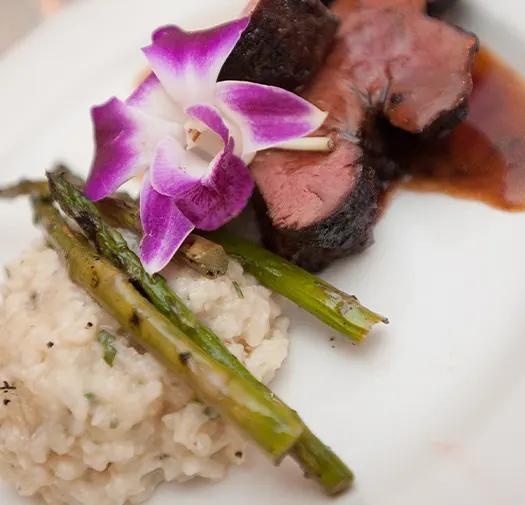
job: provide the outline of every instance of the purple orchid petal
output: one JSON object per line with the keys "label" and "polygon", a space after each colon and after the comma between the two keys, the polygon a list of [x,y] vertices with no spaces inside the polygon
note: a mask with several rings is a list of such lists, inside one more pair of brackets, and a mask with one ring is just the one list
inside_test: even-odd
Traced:
{"label": "purple orchid petal", "polygon": [[224,145],[227,145],[229,137],[229,131],[221,116],[219,111],[214,107],[203,105],[196,105],[187,108],[185,112],[190,116],[200,121],[214,132],[221,138]]}
{"label": "purple orchid petal", "polygon": [[177,206],[188,219],[198,228],[205,230],[217,229],[235,217],[244,209],[253,191],[254,183],[249,170],[245,163],[234,154],[234,140],[229,137],[228,129],[217,110],[212,107],[200,105],[189,108],[186,112],[192,117],[199,120],[218,135],[226,143],[221,152],[209,163],[169,139],[165,139],[159,144],[151,172],[153,187],[160,193],[173,198]]}
{"label": "purple orchid petal", "polygon": [[164,195],[171,197],[188,191],[200,183],[201,177],[207,173],[208,165],[205,161],[195,156],[190,152],[186,150],[177,142],[170,137],[166,137],[159,143],[155,157],[151,167],[151,182],[155,190]]}
{"label": "purple orchid petal", "polygon": [[[151,167],[151,178],[153,187],[161,194],[179,199],[186,193],[198,186],[206,183],[207,178],[211,176],[218,161],[214,159],[210,164],[190,150],[184,149],[181,145],[167,137],[159,143],[154,161]],[[224,147],[229,143],[229,131],[218,110],[211,106],[198,105],[187,108],[186,113],[203,124],[216,134],[223,142],[217,159],[224,163],[222,158],[225,154]],[[231,152],[227,156],[231,156]]]}
{"label": "purple orchid petal", "polygon": [[216,88],[217,97],[222,102],[220,106],[235,122],[241,130],[243,138],[243,153],[246,154],[272,147],[286,141],[302,137],[318,129],[326,119],[327,114],[298,96],[285,90],[275,87],[246,82],[227,81],[217,83]]}
{"label": "purple orchid petal", "polygon": [[130,97],[126,100],[126,104],[139,109],[149,115],[170,121],[174,121],[182,124],[184,121],[184,116],[181,109],[175,103],[168,94],[156,76],[151,72],[148,77],[144,80]]}
{"label": "purple orchid petal", "polygon": [[136,176],[148,168],[153,158],[158,141],[168,135],[173,137],[182,142],[184,138],[184,130],[179,124],[151,116],[136,107],[129,106],[114,97],[104,105],[93,108],[92,113],[95,132],[96,155],[85,188],[85,193],[92,201],[97,201],[110,195],[128,180]]}
{"label": "purple orchid petal", "polygon": [[146,176],[142,185],[140,204],[140,211],[144,234],[140,247],[142,264],[150,275],[163,269],[169,262],[177,250],[194,228],[192,224],[178,208],[173,199],[160,194],[152,186],[148,176]]}
{"label": "purple orchid petal", "polygon": [[253,191],[254,183],[248,168],[240,158],[233,154],[234,148],[234,142],[231,138],[226,147],[211,163],[211,170],[208,176],[190,190],[175,197],[177,205],[186,216],[199,228],[203,230],[213,230],[220,227],[238,215],[245,207]]}
{"label": "purple orchid petal", "polygon": [[140,173],[142,169],[141,165],[142,153],[140,148],[134,140],[137,133],[136,125],[125,104],[114,97],[105,104],[92,109],[92,116],[95,132],[96,154],[84,191],[90,200],[97,201],[111,194],[126,181]]}
{"label": "purple orchid petal", "polygon": [[246,17],[204,31],[186,32],[175,26],[162,27],[153,36],[153,44],[143,49],[146,56],[155,74],[171,97],[184,108],[197,103],[212,103],[214,95],[214,88],[221,68],[247,26],[250,19]]}

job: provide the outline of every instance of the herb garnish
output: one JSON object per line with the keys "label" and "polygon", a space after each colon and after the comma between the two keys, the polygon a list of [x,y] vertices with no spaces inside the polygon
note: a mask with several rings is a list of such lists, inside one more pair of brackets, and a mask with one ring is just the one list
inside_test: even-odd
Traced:
{"label": "herb garnish", "polygon": [[104,360],[110,367],[114,367],[113,366],[117,351],[113,344],[116,340],[114,335],[105,330],[101,330],[98,335],[98,340],[102,345],[104,349]]}
{"label": "herb garnish", "polygon": [[239,298],[244,299],[244,295],[242,290],[239,285],[236,281],[233,281],[233,285],[236,291]]}

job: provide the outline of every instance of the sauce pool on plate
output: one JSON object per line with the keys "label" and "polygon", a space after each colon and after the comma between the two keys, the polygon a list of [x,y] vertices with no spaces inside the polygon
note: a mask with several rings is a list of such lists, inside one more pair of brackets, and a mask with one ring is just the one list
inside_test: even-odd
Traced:
{"label": "sauce pool on plate", "polygon": [[402,150],[394,154],[395,161],[411,176],[392,186],[392,190],[401,187],[419,191],[444,193],[456,197],[481,201],[491,206],[509,211],[525,211],[525,81],[522,76],[489,51],[484,48],[476,57],[473,70],[474,87],[470,100],[469,114],[466,120],[449,134],[438,139],[418,140],[414,138],[404,139]]}

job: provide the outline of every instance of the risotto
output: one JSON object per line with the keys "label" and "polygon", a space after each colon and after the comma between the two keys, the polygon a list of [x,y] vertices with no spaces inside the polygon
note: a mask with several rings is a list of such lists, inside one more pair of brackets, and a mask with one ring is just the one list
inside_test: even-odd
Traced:
{"label": "risotto", "polygon": [[[39,495],[48,503],[55,505],[116,505],[140,503],[149,497],[159,483],[166,481],[184,482],[195,477],[223,479],[230,464],[239,465],[244,460],[245,443],[235,431],[206,407],[162,365],[127,339],[118,326],[89,296],[70,281],[65,268],[56,253],[42,244],[38,244],[7,267],[0,317],[0,386],[2,396],[0,406],[0,475],[16,485],[19,493],[25,496]],[[256,378],[267,383],[286,357],[288,322],[271,292],[246,275],[237,263],[230,262],[227,276],[214,280],[202,278],[188,268],[178,265],[165,272],[172,288],[207,325],[218,334],[232,353],[240,359]]]}

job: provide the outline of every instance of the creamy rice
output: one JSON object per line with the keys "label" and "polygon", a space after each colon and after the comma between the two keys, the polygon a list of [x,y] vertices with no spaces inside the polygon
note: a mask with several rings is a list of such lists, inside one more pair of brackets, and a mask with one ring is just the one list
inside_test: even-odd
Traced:
{"label": "creamy rice", "polygon": [[[55,252],[39,243],[7,268],[0,317],[0,388],[4,380],[17,389],[0,392],[0,475],[13,483],[23,496],[39,495],[52,505],[120,505],[145,501],[161,481],[187,481],[195,477],[223,479],[230,464],[242,464],[246,444],[232,428],[199,403],[191,392],[151,356],[134,347],[119,332],[118,325],[68,279],[65,268]],[[230,262],[228,276],[212,281],[200,277],[184,266],[171,267],[166,274],[175,292],[187,302],[190,308],[218,334],[228,347],[258,379],[269,382],[286,356],[288,323],[271,293],[243,272],[238,263]],[[112,368],[104,359],[104,349],[97,337],[102,328],[116,334],[116,355]],[[238,283],[244,298],[237,293],[233,281]]]}

